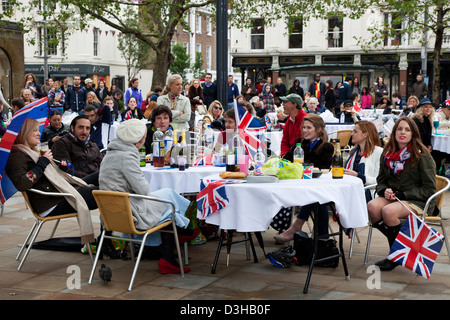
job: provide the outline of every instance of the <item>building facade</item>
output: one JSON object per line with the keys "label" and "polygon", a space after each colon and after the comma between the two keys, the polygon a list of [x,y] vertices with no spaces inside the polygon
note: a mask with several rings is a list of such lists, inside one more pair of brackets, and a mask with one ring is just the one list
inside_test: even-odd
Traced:
{"label": "building facade", "polygon": [[[273,84],[279,76],[289,89],[297,78],[306,92],[316,73],[321,74],[322,82],[330,78],[334,84],[348,76],[359,78],[361,87],[373,87],[378,76],[382,76],[389,89],[390,96],[395,92],[400,92],[402,96],[408,97],[409,88],[418,73],[422,73],[422,57],[427,56],[427,71],[425,79],[429,84],[431,93],[432,65],[432,50],[435,39],[428,33],[429,44],[425,49],[421,43],[422,36],[413,37],[409,36],[385,37],[382,48],[374,50],[361,47],[360,43],[368,43],[371,34],[367,30],[376,23],[392,21],[390,13],[370,12],[356,20],[336,17],[321,20],[313,19],[304,23],[300,21],[291,21],[294,30],[288,35],[288,21],[278,21],[270,26],[265,26],[263,17],[255,19],[253,27],[247,30],[234,30],[235,40],[231,44],[232,66],[240,69],[243,78],[250,77],[256,83],[268,76],[272,77]],[[441,63],[441,100],[447,97],[450,83],[450,76],[448,72],[450,65],[450,54],[443,52]],[[444,48],[450,48],[449,43],[444,43]]]}

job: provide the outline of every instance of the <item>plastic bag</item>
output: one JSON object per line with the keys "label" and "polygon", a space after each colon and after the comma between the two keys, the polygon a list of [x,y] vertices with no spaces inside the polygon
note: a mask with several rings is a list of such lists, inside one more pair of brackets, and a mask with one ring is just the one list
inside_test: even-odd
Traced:
{"label": "plastic bag", "polygon": [[303,174],[303,166],[299,163],[293,163],[287,160],[278,158],[272,158],[263,165],[262,169],[262,173],[268,175],[276,175],[280,180],[295,179],[301,179]]}

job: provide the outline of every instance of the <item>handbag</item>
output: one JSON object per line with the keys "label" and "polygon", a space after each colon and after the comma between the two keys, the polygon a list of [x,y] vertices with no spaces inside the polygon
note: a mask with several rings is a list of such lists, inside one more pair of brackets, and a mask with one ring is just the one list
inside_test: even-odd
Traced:
{"label": "handbag", "polygon": [[[337,256],[327,260],[320,262],[316,262],[315,266],[332,268],[336,268],[339,264],[339,251],[336,245],[336,241],[333,239],[318,239],[317,248],[317,255],[316,260],[321,259],[326,257]],[[308,236],[305,232],[299,231],[294,234],[294,250],[296,254],[297,264],[300,265],[308,265],[311,263],[313,251],[313,239]]]}
{"label": "handbag", "polygon": [[205,105],[203,104],[198,104],[197,106],[197,110],[200,115],[206,115],[207,113],[207,109]]}

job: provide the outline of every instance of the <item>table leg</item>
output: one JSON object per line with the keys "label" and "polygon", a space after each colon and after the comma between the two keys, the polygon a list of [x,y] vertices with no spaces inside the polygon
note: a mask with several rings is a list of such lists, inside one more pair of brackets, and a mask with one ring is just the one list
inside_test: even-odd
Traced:
{"label": "table leg", "polygon": [[249,232],[247,233],[248,237],[248,241],[249,240],[252,251],[254,258],[254,262],[256,263],[258,262],[258,258],[257,257],[256,252],[252,238],[252,236],[251,232]]}
{"label": "table leg", "polygon": [[313,207],[314,214],[313,217],[313,252],[311,262],[309,267],[305,284],[303,292],[305,295],[308,291],[308,289],[315,261],[317,250],[318,227],[318,216],[319,216],[318,212],[319,204],[314,202]]}
{"label": "table leg", "polygon": [[222,246],[224,234],[224,230],[222,229],[219,237],[219,241],[215,257],[212,267],[211,272],[211,274],[215,274],[215,272],[217,264],[219,258],[220,252]]}

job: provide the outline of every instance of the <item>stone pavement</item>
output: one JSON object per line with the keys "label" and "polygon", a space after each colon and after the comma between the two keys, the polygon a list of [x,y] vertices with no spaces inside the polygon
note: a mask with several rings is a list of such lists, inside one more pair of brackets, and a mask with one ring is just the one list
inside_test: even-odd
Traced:
{"label": "stone pavement", "polygon": [[[276,268],[264,258],[261,250],[255,240],[255,244],[259,259],[258,263],[246,259],[245,244],[232,245],[229,266],[226,266],[226,249],[222,250],[215,275],[210,272],[218,241],[210,241],[204,245],[189,246],[189,266],[192,270],[182,278],[178,275],[161,275],[158,271],[157,260],[142,260],[132,291],[127,291],[128,286],[134,264],[130,261],[105,259],[101,262],[112,268],[113,274],[112,281],[106,283],[100,280],[96,271],[93,285],[87,283],[91,268],[91,263],[88,255],[83,253],[40,250],[32,250],[21,271],[17,271],[18,263],[15,259],[20,245],[24,240],[34,220],[21,195],[17,194],[5,203],[4,215],[0,219],[0,300],[178,300],[194,301],[219,300],[394,300],[428,299],[435,300],[450,299],[450,263],[445,244],[437,260],[430,279],[426,279],[402,267],[398,267],[391,272],[373,273],[370,266],[375,262],[385,257],[387,253],[387,241],[378,230],[374,230],[368,266],[363,264],[368,228],[357,229],[360,242],[355,241],[352,259],[348,258],[349,239],[345,238],[345,247],[350,280],[345,280],[342,263],[335,269],[315,267],[313,273],[308,293],[304,295],[303,290],[308,268],[304,266],[295,266],[285,269]],[[55,236],[78,236],[78,226],[75,219],[61,222]],[[270,229],[263,234],[267,253],[282,247],[275,244],[273,238],[275,231]],[[75,266],[80,276],[80,288],[70,288],[74,283],[70,266]],[[443,209],[445,219],[450,217],[450,192],[446,193]],[[37,241],[48,238],[53,226],[51,222],[44,226]],[[93,214],[96,230],[99,230],[99,212],[94,210]],[[337,225],[330,219],[333,229],[337,231]],[[446,226],[447,234],[450,234],[450,227]]]}

